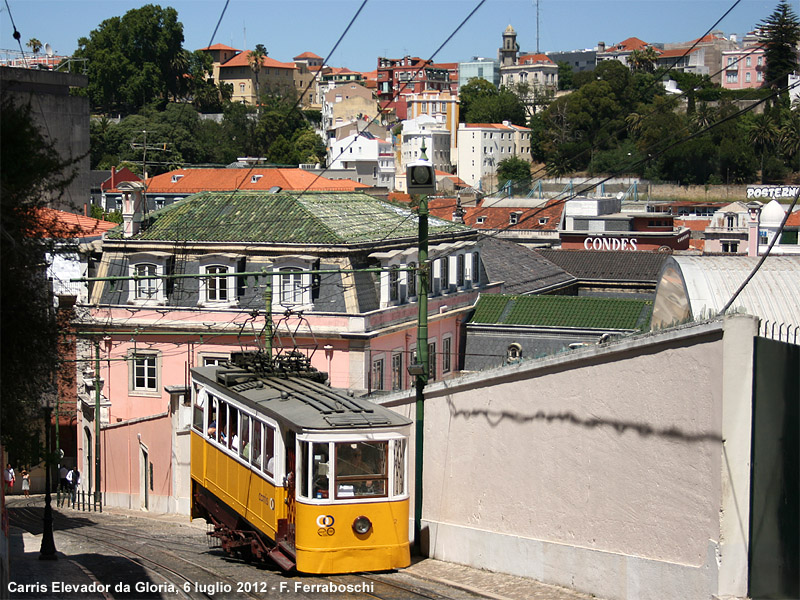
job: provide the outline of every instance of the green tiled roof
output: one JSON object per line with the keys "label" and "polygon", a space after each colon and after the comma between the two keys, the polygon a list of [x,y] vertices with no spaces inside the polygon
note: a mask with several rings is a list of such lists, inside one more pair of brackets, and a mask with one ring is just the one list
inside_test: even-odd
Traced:
{"label": "green tiled roof", "polygon": [[[317,244],[351,244],[413,237],[417,236],[417,218],[411,211],[388,204],[361,192],[278,192],[237,191],[233,192],[203,192],[188,197],[149,214],[146,228],[132,239],[143,240],[207,242],[251,242]],[[430,217],[429,222],[429,234],[470,232],[466,226]],[[121,239],[121,231],[115,230],[106,237],[113,239]]]}
{"label": "green tiled roof", "polygon": [[489,294],[482,294],[478,302],[470,323],[542,326],[631,330],[644,328],[649,324],[652,308],[652,301],[609,298],[544,295],[538,296],[520,296]]}

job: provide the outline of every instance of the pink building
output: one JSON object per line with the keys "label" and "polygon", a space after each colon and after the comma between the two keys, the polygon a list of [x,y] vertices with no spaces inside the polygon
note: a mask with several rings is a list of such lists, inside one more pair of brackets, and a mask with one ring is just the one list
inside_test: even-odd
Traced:
{"label": "pink building", "polygon": [[[383,203],[363,193],[305,192],[204,192],[141,218],[141,184],[122,184],[124,225],[106,236],[95,276],[110,279],[93,283],[88,310],[77,326],[84,335],[102,337],[101,375],[105,383],[101,412],[104,474],[100,484],[106,500],[115,505],[184,512],[188,505],[188,445],[190,368],[226,360],[233,352],[264,347],[269,337],[265,332],[267,306],[275,333],[272,339],[273,353],[298,351],[310,357],[313,366],[328,373],[331,385],[361,393],[406,389],[413,384],[406,368],[415,361],[418,284],[414,268],[418,265],[416,220],[410,212]],[[462,225],[430,218],[429,366],[433,380],[444,379],[460,369],[461,326],[480,292],[488,288],[475,231]],[[87,448],[93,427],[93,416],[84,411]],[[173,277],[192,274],[206,277]]]}
{"label": "pink building", "polygon": [[763,78],[766,61],[763,48],[751,46],[736,50],[722,52],[722,69],[724,69],[721,86],[727,89],[759,88],[765,83]]}

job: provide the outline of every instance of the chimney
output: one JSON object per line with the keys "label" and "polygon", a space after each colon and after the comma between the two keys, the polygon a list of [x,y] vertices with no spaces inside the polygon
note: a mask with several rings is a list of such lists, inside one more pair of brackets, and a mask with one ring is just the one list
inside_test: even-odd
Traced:
{"label": "chimney", "polygon": [[754,201],[747,204],[748,214],[748,256],[758,256],[760,215],[762,207],[762,203]]}
{"label": "chimney", "polygon": [[599,43],[598,41],[597,52],[604,52],[605,50],[605,42],[601,41]]}
{"label": "chimney", "polygon": [[110,189],[114,189],[116,180],[115,178],[116,174],[116,170],[115,166],[111,166],[111,180]]}
{"label": "chimney", "polygon": [[145,183],[138,181],[133,182],[122,182],[119,187],[123,197],[122,207],[123,225],[123,237],[128,238],[134,236],[140,232],[143,216],[144,194]]}

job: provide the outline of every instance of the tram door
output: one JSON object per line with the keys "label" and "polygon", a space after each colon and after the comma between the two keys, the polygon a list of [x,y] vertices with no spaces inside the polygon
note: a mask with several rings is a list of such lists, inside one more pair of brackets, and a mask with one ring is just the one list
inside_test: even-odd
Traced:
{"label": "tram door", "polygon": [[295,549],[296,511],[296,505],[295,500],[297,476],[296,468],[295,439],[295,432],[287,432],[285,445],[286,451],[286,456],[285,471],[287,475],[286,479],[287,523],[286,540],[293,550]]}

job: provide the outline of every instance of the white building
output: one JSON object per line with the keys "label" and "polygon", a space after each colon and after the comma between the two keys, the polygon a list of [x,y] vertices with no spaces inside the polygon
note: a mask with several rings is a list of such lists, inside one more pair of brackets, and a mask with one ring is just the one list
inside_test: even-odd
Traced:
{"label": "white building", "polygon": [[366,131],[362,131],[357,134],[353,134],[340,140],[332,140],[328,156],[328,169],[333,170],[353,170],[356,174],[349,179],[375,187],[384,187],[390,190],[394,189],[395,183],[395,162],[391,142],[381,139]]}
{"label": "white building", "polygon": [[470,186],[485,189],[493,187],[493,180],[499,163],[506,158],[517,157],[531,163],[530,129],[504,121],[502,124],[460,124],[458,131],[458,176]]}
{"label": "white building", "polygon": [[436,170],[452,173],[451,152],[451,134],[444,119],[438,119],[427,114],[421,114],[417,117],[402,122],[402,140],[397,167],[396,184],[399,191],[406,192],[405,173],[406,165],[420,158],[422,154],[422,147],[425,146],[425,154]]}

